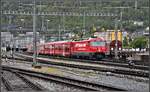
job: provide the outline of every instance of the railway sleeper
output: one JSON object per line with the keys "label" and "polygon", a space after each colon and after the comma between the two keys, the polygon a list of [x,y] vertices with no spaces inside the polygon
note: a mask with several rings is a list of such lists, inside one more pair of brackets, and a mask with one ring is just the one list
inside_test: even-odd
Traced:
{"label": "railway sleeper", "polygon": [[[114,69],[116,70],[113,69],[109,70],[111,69],[107,70],[109,69],[102,69],[95,67],[93,67],[89,66],[91,67],[87,66],[82,66],[71,64],[60,63],[54,62],[44,62],[46,63],[56,65],[61,65],[71,67],[77,68],[88,69],[101,71],[108,72],[109,71],[114,73],[118,73],[130,75],[134,75],[142,77],[148,77],[149,73],[145,72],[138,72],[137,74],[137,71],[132,71],[134,70],[128,71],[129,70],[124,70]],[[41,61],[41,62],[45,60],[40,60],[39,59],[39,63]],[[29,58],[28,59],[29,61]],[[30,59],[31,59],[31,58],[30,57]]]}
{"label": "railway sleeper", "polygon": [[[56,82],[60,82],[64,84],[75,85],[73,86],[89,89],[93,91],[98,91],[103,88],[105,89],[119,91],[126,91],[126,89],[122,88],[118,87],[120,88],[107,84],[102,84],[104,83],[99,84],[91,82],[79,80],[66,77],[55,75],[45,73],[37,72],[34,71],[21,69],[15,68],[10,67],[10,69],[18,70],[16,71],[20,74],[24,74],[29,76],[41,78],[55,81]],[[4,68],[6,68],[5,66]]]}

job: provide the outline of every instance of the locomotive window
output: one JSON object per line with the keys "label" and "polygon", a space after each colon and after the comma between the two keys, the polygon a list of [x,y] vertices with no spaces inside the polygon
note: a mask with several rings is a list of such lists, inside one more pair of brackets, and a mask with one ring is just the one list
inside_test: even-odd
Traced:
{"label": "locomotive window", "polygon": [[105,42],[97,41],[89,43],[92,45],[90,46],[105,46]]}
{"label": "locomotive window", "polygon": [[53,46],[51,45],[50,44],[49,49],[53,49]]}
{"label": "locomotive window", "polygon": [[65,47],[65,52],[69,52],[69,48],[67,47]]}
{"label": "locomotive window", "polygon": [[55,50],[58,50],[58,46],[55,46]]}

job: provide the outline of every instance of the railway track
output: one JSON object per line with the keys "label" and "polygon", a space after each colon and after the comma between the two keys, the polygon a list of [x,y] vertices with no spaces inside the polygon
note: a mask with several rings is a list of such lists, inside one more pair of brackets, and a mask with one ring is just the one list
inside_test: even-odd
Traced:
{"label": "railway track", "polygon": [[7,91],[46,91],[46,89],[45,89],[41,86],[37,84],[35,84],[31,81],[19,73],[15,71],[8,69],[4,69],[2,76],[2,81]]}
{"label": "railway track", "polygon": [[100,84],[95,83],[91,82],[85,81],[74,79],[67,77],[65,77],[57,75],[50,74],[38,72],[33,71],[29,70],[21,69],[12,67],[4,66],[3,65],[3,69],[6,70],[12,70],[22,75],[25,75],[38,78],[46,80],[50,80],[55,82],[67,85],[76,87],[84,89],[91,91],[99,91],[103,89],[103,90],[116,91],[127,91],[127,90],[123,88],[119,88],[111,85],[102,83]]}
{"label": "railway track", "polygon": [[[119,63],[119,62],[123,62],[119,60],[118,62],[118,63],[112,61],[115,61],[112,59],[104,59],[100,61],[92,60],[79,59],[71,58],[59,57],[49,56],[43,55],[39,55],[39,57],[41,57],[53,59],[67,60],[74,62],[81,62],[95,64],[105,65],[112,66],[116,66],[120,67],[131,68],[131,66],[130,66],[126,63]],[[138,65],[134,65],[134,69],[147,70],[149,70],[149,67],[148,66]],[[30,54],[26,53],[24,54],[28,55]]]}
{"label": "railway track", "polygon": [[[117,61],[113,62],[115,60],[110,59],[112,60],[108,59],[104,59],[100,61],[92,60],[78,59],[70,58],[58,57],[54,57],[50,56],[52,57],[48,56],[41,55],[38,57],[43,57],[53,59],[67,60],[71,61],[75,62],[73,61],[77,62],[81,62],[95,64],[106,65],[111,66],[115,66],[129,68],[131,67],[126,63],[117,63],[115,62]],[[145,70],[149,70],[149,67],[148,66],[138,65],[134,65],[135,70],[136,69]]]}
{"label": "railway track", "polygon": [[[61,62],[54,62],[46,58],[38,58],[38,60],[37,58],[38,62],[48,64],[62,66],[76,68],[90,70],[92,70],[104,72],[110,72],[118,74],[128,75],[142,77],[149,77],[149,72],[147,71],[132,69],[129,68],[125,69],[118,69],[121,67],[116,68],[118,67],[109,68],[112,66],[103,67],[99,67],[100,64],[93,66],[92,64],[88,65],[83,65],[78,63],[78,64],[67,63]],[[30,56],[27,57],[19,55],[20,56],[31,62],[32,61],[32,57]]]}

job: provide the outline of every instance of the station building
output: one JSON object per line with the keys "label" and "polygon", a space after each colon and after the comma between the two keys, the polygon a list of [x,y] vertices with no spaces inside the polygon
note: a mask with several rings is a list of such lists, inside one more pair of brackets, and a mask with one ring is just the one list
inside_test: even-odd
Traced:
{"label": "station building", "polygon": [[[94,36],[99,37],[104,37],[102,38],[106,39],[107,42],[111,42],[111,41],[115,40],[115,30],[107,30],[103,32],[96,32],[95,31]],[[117,30],[117,40],[118,40],[122,42],[124,38],[128,36],[128,33],[125,31],[123,31]]]}

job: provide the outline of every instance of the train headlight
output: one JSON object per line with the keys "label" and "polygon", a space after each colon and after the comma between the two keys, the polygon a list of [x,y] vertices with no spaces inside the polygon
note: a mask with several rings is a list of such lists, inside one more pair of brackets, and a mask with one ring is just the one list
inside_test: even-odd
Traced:
{"label": "train headlight", "polygon": [[110,49],[113,50],[113,48]]}

